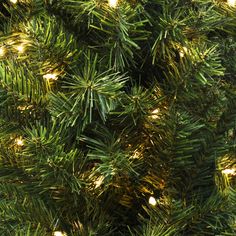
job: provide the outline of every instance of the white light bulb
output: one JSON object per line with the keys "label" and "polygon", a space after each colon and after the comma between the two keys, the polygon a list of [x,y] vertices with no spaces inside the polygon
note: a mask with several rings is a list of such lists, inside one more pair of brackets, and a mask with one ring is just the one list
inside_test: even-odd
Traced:
{"label": "white light bulb", "polygon": [[27,105],[29,106],[24,105],[26,106],[22,105],[23,106],[20,105],[16,107],[18,108],[17,109],[21,111],[23,111],[33,108],[33,105]]}
{"label": "white light bulb", "polygon": [[183,58],[184,57],[184,53],[182,52],[183,51],[179,52],[180,57]]}
{"label": "white light bulb", "polygon": [[0,47],[0,58],[2,55],[3,57],[5,53],[5,49],[2,47]]}
{"label": "white light bulb", "polygon": [[152,111],[151,119],[152,118],[153,119],[157,119],[159,117],[158,114],[160,111],[158,108]]}
{"label": "white light bulb", "polygon": [[27,106],[18,106],[17,109],[21,111],[23,111],[27,109]]}
{"label": "white light bulb", "polygon": [[236,0],[227,0],[229,6],[230,6],[234,7],[236,4]]}
{"label": "white light bulb", "polygon": [[53,234],[53,236],[66,236],[66,233],[59,231],[54,231]]}
{"label": "white light bulb", "polygon": [[104,180],[104,176],[100,176],[100,178],[99,176],[95,182],[95,188],[97,188],[101,186]]}
{"label": "white light bulb", "polygon": [[19,53],[23,53],[24,52],[24,48],[23,45],[20,45],[16,47],[16,48]]}
{"label": "white light bulb", "polygon": [[21,138],[16,138],[15,141],[16,145],[19,146],[23,146],[24,144],[24,142],[22,138],[20,137]]}
{"label": "white light bulb", "polygon": [[109,6],[113,8],[116,8],[118,4],[118,0],[109,0]]}
{"label": "white light bulb", "polygon": [[226,175],[236,175],[236,170],[234,169],[224,169],[226,170],[222,170],[222,173]]}
{"label": "white light bulb", "polygon": [[154,206],[158,203],[157,202],[155,198],[151,196],[149,199],[149,204]]}
{"label": "white light bulb", "polygon": [[132,159],[136,159],[140,158],[140,154],[141,156],[140,152],[139,152],[136,150],[131,157]]}
{"label": "white light bulb", "polygon": [[186,47],[183,47],[180,51],[179,53],[180,57],[184,57],[188,50]]}
{"label": "white light bulb", "polygon": [[57,80],[57,74],[53,73],[52,74],[51,73],[43,75],[43,78],[48,80],[52,79],[53,80]]}
{"label": "white light bulb", "polygon": [[14,3],[15,4],[16,4],[18,0],[10,0],[10,2]]}

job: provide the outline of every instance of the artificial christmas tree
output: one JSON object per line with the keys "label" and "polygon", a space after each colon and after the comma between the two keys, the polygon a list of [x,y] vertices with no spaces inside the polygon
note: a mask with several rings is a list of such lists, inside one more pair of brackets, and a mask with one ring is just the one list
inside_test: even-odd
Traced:
{"label": "artificial christmas tree", "polygon": [[73,235],[122,235],[163,236],[194,235],[198,236],[215,235],[235,235],[236,197],[234,178],[236,174],[235,150],[236,94],[236,1],[210,0],[125,0],[120,1],[86,0],[5,0],[0,3],[0,187],[0,235],[54,236]]}

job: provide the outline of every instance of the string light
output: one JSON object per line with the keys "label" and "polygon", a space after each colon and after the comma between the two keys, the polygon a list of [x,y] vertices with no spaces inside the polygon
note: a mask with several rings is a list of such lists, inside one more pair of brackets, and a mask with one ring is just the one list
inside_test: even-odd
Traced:
{"label": "string light", "polygon": [[118,0],[109,0],[108,3],[109,1],[109,6],[113,8],[116,8],[118,4]]}
{"label": "string light", "polygon": [[24,48],[23,45],[18,45],[16,48],[19,53],[23,53],[24,52]]}
{"label": "string light", "polygon": [[189,50],[185,47],[184,47],[180,50],[179,54],[181,58],[182,57],[183,58],[187,52]]}
{"label": "string light", "polygon": [[58,79],[57,74],[53,73],[51,73],[43,75],[43,78],[48,80],[52,79],[53,80],[57,80]]}
{"label": "string light", "polygon": [[136,149],[131,157],[131,159],[139,159],[141,157],[141,153],[137,150]]}
{"label": "string light", "polygon": [[10,2],[16,4],[18,0],[10,0]]}
{"label": "string light", "polygon": [[234,169],[225,169],[221,171],[223,172],[222,173],[226,175],[236,175],[236,170]]}
{"label": "string light", "polygon": [[100,176],[100,178],[99,176],[95,182],[94,181],[95,185],[95,189],[96,188],[100,187],[104,180],[104,176]]}
{"label": "string light", "polygon": [[20,104],[17,108],[18,110],[23,111],[28,110],[26,109],[30,109],[34,106],[33,105],[25,106],[20,106]]}
{"label": "string light", "polygon": [[24,144],[24,139],[23,141],[22,137],[18,137],[20,138],[16,138],[15,141],[16,145],[19,146],[23,146]]}
{"label": "string light", "polygon": [[0,47],[0,57],[4,56],[5,55],[5,51],[4,47]]}
{"label": "string light", "polygon": [[53,234],[53,236],[66,236],[68,235],[64,232],[58,231],[54,231]]}
{"label": "string light", "polygon": [[160,111],[158,108],[152,111],[151,119],[152,117],[152,119],[156,119],[160,116],[157,115]]}
{"label": "string light", "polygon": [[154,206],[158,203],[157,202],[155,198],[151,196],[149,199],[149,204]]}
{"label": "string light", "polygon": [[236,0],[227,0],[228,5],[233,7],[236,6]]}

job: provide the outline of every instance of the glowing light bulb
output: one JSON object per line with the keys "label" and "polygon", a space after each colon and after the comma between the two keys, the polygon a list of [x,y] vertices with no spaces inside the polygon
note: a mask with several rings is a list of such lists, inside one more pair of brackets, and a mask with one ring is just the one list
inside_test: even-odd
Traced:
{"label": "glowing light bulb", "polygon": [[182,57],[183,58],[187,52],[189,50],[185,47],[184,47],[180,50],[179,54],[181,58]]}
{"label": "glowing light bulb", "polygon": [[226,170],[222,170],[222,173],[226,175],[236,175],[236,170],[234,169],[224,169]]}
{"label": "glowing light bulb", "polygon": [[21,111],[26,111],[24,110],[30,109],[34,106],[32,105],[26,106],[22,106],[20,105],[16,107],[18,108],[17,109]]}
{"label": "glowing light bulb", "polygon": [[158,108],[152,111],[151,119],[152,117],[152,119],[156,119],[160,116],[157,115],[160,111]]}
{"label": "glowing light bulb", "polygon": [[24,140],[20,137],[21,138],[16,138],[15,141],[16,145],[19,146],[23,146],[24,144]]}
{"label": "glowing light bulb", "polygon": [[233,7],[236,6],[236,0],[227,0],[228,5]]}
{"label": "glowing light bulb", "polygon": [[95,188],[96,188],[100,187],[103,182],[104,178],[104,176],[100,176],[100,178],[99,176],[95,182]]}
{"label": "glowing light bulb", "polygon": [[67,234],[63,232],[59,231],[54,231],[53,234],[53,236],[67,236]]}
{"label": "glowing light bulb", "polygon": [[57,74],[53,73],[51,73],[43,75],[43,78],[48,80],[52,79],[53,80],[57,80],[58,78],[57,79]]}
{"label": "glowing light bulb", "polygon": [[27,106],[18,106],[17,109],[21,111],[23,111],[27,109]]}
{"label": "glowing light bulb", "polygon": [[0,47],[0,57],[5,55],[5,49],[2,47]]}
{"label": "glowing light bulb", "polygon": [[23,53],[24,52],[24,48],[23,45],[20,45],[16,47],[16,48],[19,53]]}
{"label": "glowing light bulb", "polygon": [[158,203],[157,202],[155,198],[151,196],[149,199],[149,204],[154,206]]}
{"label": "glowing light bulb", "polygon": [[113,8],[116,8],[118,4],[118,0],[109,0],[108,3],[109,1],[109,6]]}
{"label": "glowing light bulb", "polygon": [[139,157],[139,152],[137,151],[135,151],[133,157],[135,159]]}
{"label": "glowing light bulb", "polygon": [[10,0],[10,2],[16,4],[18,0]]}
{"label": "glowing light bulb", "polygon": [[141,153],[137,150],[135,150],[133,154],[130,158],[133,159],[139,159],[141,157]]}
{"label": "glowing light bulb", "polygon": [[180,50],[179,54],[182,59],[184,57],[184,53],[181,51]]}

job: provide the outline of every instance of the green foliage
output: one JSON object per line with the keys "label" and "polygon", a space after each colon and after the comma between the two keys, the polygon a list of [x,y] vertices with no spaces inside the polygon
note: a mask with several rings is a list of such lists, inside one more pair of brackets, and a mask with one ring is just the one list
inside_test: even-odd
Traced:
{"label": "green foliage", "polygon": [[[51,0],[19,1],[15,4],[5,0],[0,3],[0,235],[23,235],[48,236],[57,231],[65,232],[68,236],[73,235],[85,236],[89,235],[114,236],[128,235],[161,236],[180,236],[235,235],[236,205],[235,181],[236,101],[235,85],[236,59],[236,8],[227,6],[226,1],[214,0],[128,0],[119,1],[117,7],[110,7],[107,0]],[[156,204],[149,203],[150,197],[156,200]],[[232,173],[225,173],[228,168]]]}
{"label": "green foliage", "polygon": [[94,136],[96,137],[96,139],[87,137],[84,137],[82,140],[87,143],[87,145],[91,151],[87,155],[89,160],[96,164],[94,170],[94,174],[99,173],[104,178],[104,182],[108,184],[109,182],[112,183],[113,178],[121,177],[123,175],[129,175],[133,172],[136,173],[132,167],[132,160],[129,159],[128,153],[122,152],[122,148],[121,137],[116,137],[116,135],[111,133],[105,128],[101,127],[100,129],[96,129]]}
{"label": "green foliage", "polygon": [[116,108],[122,95],[122,89],[127,79],[126,75],[115,73],[110,70],[100,72],[98,67],[97,54],[94,58],[88,53],[85,57],[84,68],[68,76],[62,86],[65,90],[65,93],[52,94],[51,99],[51,104],[50,109],[53,116],[59,118],[61,123],[64,123],[72,127],[79,125],[81,129],[84,129],[85,125],[92,122],[94,116],[98,115],[104,123],[105,122],[109,113]]}
{"label": "green foliage", "polygon": [[151,109],[154,108],[158,101],[157,97],[156,97],[154,92],[150,91],[149,91],[141,86],[137,85],[133,85],[130,92],[125,94],[121,101],[121,105],[117,112],[115,113],[117,113],[123,117],[124,117],[124,121],[122,122],[127,122],[131,117],[133,122],[131,126],[136,125],[141,122],[145,120],[146,116],[149,114]]}
{"label": "green foliage", "polygon": [[[106,57],[109,67],[118,70],[124,71],[124,68],[130,64],[134,64],[134,56],[141,47],[137,44],[141,41],[147,40],[149,32],[144,29],[149,20],[144,18],[145,12],[141,4],[133,5],[133,6],[124,2],[121,5],[119,9],[113,9],[109,7],[106,1],[77,1],[63,0],[63,1],[52,2],[52,6],[59,10],[63,9],[69,17],[70,21],[74,26],[80,35],[80,39],[83,43],[88,44],[85,40],[89,40],[89,48],[92,48]],[[67,19],[64,19],[68,25]]]}

